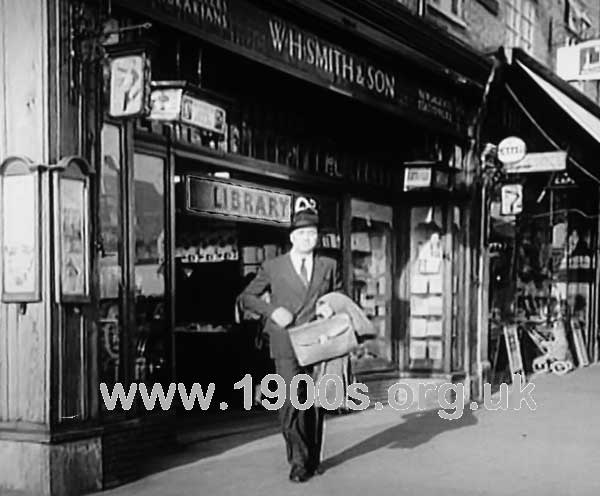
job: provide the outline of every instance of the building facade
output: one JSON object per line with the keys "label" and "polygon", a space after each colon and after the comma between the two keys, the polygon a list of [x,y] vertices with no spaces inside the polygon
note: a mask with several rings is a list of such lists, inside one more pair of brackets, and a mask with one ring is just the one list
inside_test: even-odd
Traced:
{"label": "building facade", "polygon": [[[320,250],[339,261],[346,291],[365,309],[377,332],[351,355],[354,378],[369,385],[373,400],[400,377],[415,376],[465,383],[468,397],[479,389],[477,330],[478,254],[478,122],[492,63],[483,55],[396,3],[364,2],[350,10],[343,2],[276,1],[139,1],[85,2],[41,1],[0,5],[2,84],[1,113],[3,288],[0,327],[0,487],[40,494],[77,494],[119,484],[137,475],[142,459],[170,444],[182,418],[219,412],[219,403],[227,402],[233,412],[244,408],[243,395],[231,387],[249,373],[257,383],[271,368],[256,318],[237,311],[235,297],[262,262],[286,250],[291,208],[301,197],[315,200],[324,216]],[[149,411],[138,397],[128,410],[109,407],[99,386],[176,383],[217,384],[211,412],[188,412],[180,404],[168,411]],[[27,235],[17,235],[18,218],[31,218]],[[24,54],[19,32],[28,29],[31,49]]]}

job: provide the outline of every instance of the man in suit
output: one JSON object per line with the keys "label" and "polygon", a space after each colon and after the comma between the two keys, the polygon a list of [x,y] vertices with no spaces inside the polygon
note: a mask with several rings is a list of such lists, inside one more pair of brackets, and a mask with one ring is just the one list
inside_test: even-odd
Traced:
{"label": "man in suit", "polygon": [[[287,253],[264,263],[257,275],[241,294],[240,299],[243,306],[265,317],[265,330],[270,338],[270,353],[275,362],[277,374],[283,378],[286,384],[286,401],[278,413],[286,445],[288,461],[291,465],[290,480],[294,482],[304,482],[314,475],[321,473],[320,468],[324,413],[322,409],[314,406],[306,410],[298,410],[291,404],[289,385],[295,375],[308,374],[315,378],[316,371],[311,367],[301,367],[296,360],[287,329],[291,326],[301,325],[314,319],[316,303],[320,297],[332,291],[341,291],[342,283],[335,260],[313,254],[317,245],[319,217],[313,202],[301,198],[296,203],[290,232],[291,250]],[[298,387],[298,402],[303,405],[306,400],[306,384],[301,380]],[[269,304],[260,297],[265,291],[269,291],[271,296]],[[327,314],[329,310],[319,308],[321,313]]]}

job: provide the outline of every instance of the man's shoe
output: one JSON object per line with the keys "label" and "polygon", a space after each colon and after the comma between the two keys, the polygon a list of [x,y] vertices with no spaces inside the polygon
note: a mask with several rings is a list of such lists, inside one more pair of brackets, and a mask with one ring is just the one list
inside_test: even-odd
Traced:
{"label": "man's shoe", "polygon": [[314,475],[322,475],[325,471],[325,469],[320,465],[319,464],[316,468],[312,469],[313,476]]}
{"label": "man's shoe", "polygon": [[290,481],[297,483],[300,483],[305,482],[310,479],[311,475],[311,473],[305,469],[301,468],[293,468],[290,473],[289,477]]}

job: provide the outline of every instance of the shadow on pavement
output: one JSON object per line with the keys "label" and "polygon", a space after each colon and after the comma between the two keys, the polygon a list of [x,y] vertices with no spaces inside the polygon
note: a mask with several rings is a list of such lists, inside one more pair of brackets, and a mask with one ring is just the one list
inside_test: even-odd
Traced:
{"label": "shadow on pavement", "polygon": [[277,416],[269,412],[246,412],[246,416],[232,419],[234,421],[209,429],[205,424],[209,422],[203,422],[199,425],[186,425],[182,422],[178,430],[178,443],[171,449],[147,460],[140,468],[142,477],[181,466],[190,464],[206,458],[218,455],[230,450],[280,432]]}
{"label": "shadow on pavement", "polygon": [[[403,416],[403,423],[387,429],[359,443],[324,461],[322,466],[326,470],[382,448],[393,449],[410,449],[426,443],[441,433],[478,424],[477,420],[470,409],[465,408],[461,417],[456,420],[448,420],[440,418],[438,414],[438,409],[414,412]],[[453,410],[446,410],[451,414]]]}

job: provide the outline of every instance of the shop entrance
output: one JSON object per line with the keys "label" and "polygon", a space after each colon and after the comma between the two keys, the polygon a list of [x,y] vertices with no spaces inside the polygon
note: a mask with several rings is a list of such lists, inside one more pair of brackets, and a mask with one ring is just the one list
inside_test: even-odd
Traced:
{"label": "shop entrance", "polygon": [[[185,384],[189,391],[194,383],[200,384],[205,392],[210,383],[216,384],[210,411],[220,412],[222,402],[227,403],[229,412],[249,408],[246,390],[233,387],[248,374],[252,377],[252,406],[261,409],[260,383],[266,374],[276,372],[269,351],[269,337],[263,333],[264,317],[247,311],[237,304],[237,296],[254,277],[264,262],[287,252],[290,248],[289,223],[295,200],[301,195],[315,200],[319,206],[322,227],[319,251],[342,262],[339,203],[335,198],[294,192],[263,179],[236,172],[200,166],[199,162],[182,160],[175,168],[174,263],[174,368],[176,381]],[[269,293],[262,296],[268,300]],[[186,412],[180,404],[181,413]]]}

